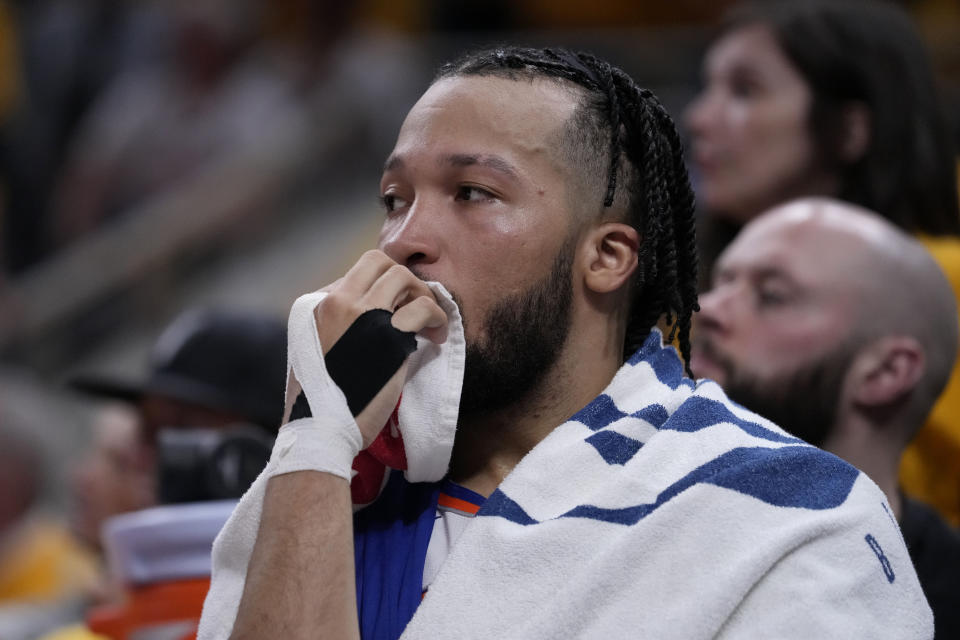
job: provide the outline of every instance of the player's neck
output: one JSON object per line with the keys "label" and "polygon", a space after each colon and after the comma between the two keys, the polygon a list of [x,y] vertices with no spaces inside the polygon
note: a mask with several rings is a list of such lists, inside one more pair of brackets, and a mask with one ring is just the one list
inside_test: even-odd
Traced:
{"label": "player's neck", "polygon": [[487,497],[512,470],[521,459],[553,430],[589,403],[607,387],[620,365],[621,347],[604,340],[600,346],[580,339],[576,344],[568,344],[557,361],[540,383],[522,400],[502,410],[480,415],[461,417],[451,461],[451,479]]}

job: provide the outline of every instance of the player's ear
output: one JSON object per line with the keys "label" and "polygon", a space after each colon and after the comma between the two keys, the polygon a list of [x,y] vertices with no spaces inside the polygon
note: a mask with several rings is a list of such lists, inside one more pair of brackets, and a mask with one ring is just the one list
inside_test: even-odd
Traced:
{"label": "player's ear", "polygon": [[638,251],[640,239],[637,230],[627,224],[618,222],[605,222],[591,229],[586,233],[582,243],[581,263],[584,275],[584,283],[588,289],[597,293],[609,293],[617,290],[626,284],[638,266]]}

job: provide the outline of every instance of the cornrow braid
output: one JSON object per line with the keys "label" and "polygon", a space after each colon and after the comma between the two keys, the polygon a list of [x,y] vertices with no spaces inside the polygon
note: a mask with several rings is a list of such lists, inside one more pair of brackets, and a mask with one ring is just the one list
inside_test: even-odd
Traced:
{"label": "cornrow braid", "polygon": [[471,53],[440,68],[435,80],[455,76],[497,76],[512,79],[550,78],[574,84],[583,90],[584,99],[579,109],[589,130],[591,152],[597,156],[584,164],[608,167],[602,208],[611,208],[618,199],[626,202],[627,220],[641,236],[637,275],[633,283],[624,346],[625,359],[644,343],[652,327],[662,319],[671,328],[667,341],[677,340],[683,359],[689,364],[691,318],[697,310],[697,262],[693,195],[683,159],[682,144],[672,119],[651,91],[638,86],[625,72],[590,54],[562,49],[539,49],[504,47]]}

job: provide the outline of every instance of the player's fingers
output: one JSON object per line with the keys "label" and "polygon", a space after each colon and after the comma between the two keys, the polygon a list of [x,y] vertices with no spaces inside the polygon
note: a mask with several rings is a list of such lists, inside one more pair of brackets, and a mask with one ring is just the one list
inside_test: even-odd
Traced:
{"label": "player's fingers", "polygon": [[446,340],[448,319],[446,313],[439,307],[431,292],[430,295],[418,297],[398,309],[393,315],[391,322],[397,330],[419,333],[438,344]]}
{"label": "player's fingers", "polygon": [[434,300],[434,295],[426,284],[405,267],[395,264],[381,275],[377,281],[373,283],[363,298],[363,304],[368,308],[381,308],[392,312],[402,305],[410,301],[424,296]]}
{"label": "player's fingers", "polygon": [[341,280],[338,290],[358,296],[364,295],[379,278],[392,267],[398,264],[380,250],[368,250],[360,258]]}
{"label": "player's fingers", "polygon": [[325,286],[318,290],[318,292],[328,292],[340,286],[345,278],[342,277],[329,284]]}

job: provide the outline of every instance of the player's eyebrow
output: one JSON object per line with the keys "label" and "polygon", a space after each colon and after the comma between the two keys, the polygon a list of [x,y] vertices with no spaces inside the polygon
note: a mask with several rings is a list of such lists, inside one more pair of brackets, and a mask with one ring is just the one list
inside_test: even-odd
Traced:
{"label": "player's eyebrow", "polygon": [[[460,167],[467,167],[477,165],[491,169],[514,181],[519,180],[519,174],[516,167],[500,156],[492,154],[469,154],[457,153],[444,155],[438,158],[438,163],[445,166]],[[403,170],[407,164],[401,155],[391,155],[386,161],[383,168],[384,173],[397,170]]]}
{"label": "player's eyebrow", "polygon": [[383,170],[384,173],[393,170],[398,169],[402,169],[405,164],[401,157],[393,154],[391,154],[384,163]]}
{"label": "player's eyebrow", "polygon": [[519,176],[515,167],[503,158],[496,155],[486,154],[482,155],[478,154],[451,154],[440,157],[439,162],[442,164],[446,164],[457,167],[464,167],[478,165],[488,168],[500,173],[513,180],[518,180]]}

